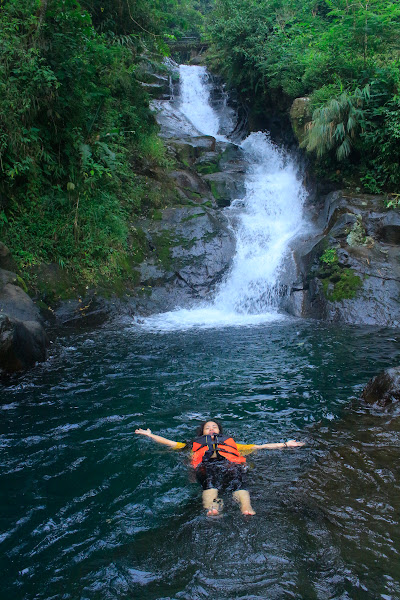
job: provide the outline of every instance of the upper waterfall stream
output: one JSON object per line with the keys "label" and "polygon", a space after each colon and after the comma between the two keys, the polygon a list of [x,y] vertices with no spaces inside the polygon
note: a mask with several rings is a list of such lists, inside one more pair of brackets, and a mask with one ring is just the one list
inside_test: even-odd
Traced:
{"label": "upper waterfall stream", "polygon": [[[236,251],[231,268],[212,298],[191,309],[181,309],[153,316],[145,320],[144,326],[160,329],[254,324],[284,318],[278,309],[280,275],[289,241],[304,228],[303,215],[303,205],[306,195],[295,163],[284,150],[277,147],[264,132],[256,132],[249,135],[240,145],[248,166],[245,176],[245,197],[240,200],[233,198],[228,209],[236,240]],[[230,140],[226,129],[235,127],[226,110],[223,115],[213,108],[211,101],[211,85],[205,67],[180,65],[180,78],[179,115],[188,121],[187,129],[191,132],[193,125],[200,135],[211,135],[221,142]]]}

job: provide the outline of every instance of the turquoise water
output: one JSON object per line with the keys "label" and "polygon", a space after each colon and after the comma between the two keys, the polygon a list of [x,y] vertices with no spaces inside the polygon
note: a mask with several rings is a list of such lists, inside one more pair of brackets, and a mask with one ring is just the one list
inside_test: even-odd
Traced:
{"label": "turquoise water", "polygon": [[[397,331],[368,328],[327,326],[290,319],[260,326],[158,333],[149,332],[125,323],[90,333],[70,334],[53,344],[49,360],[29,373],[4,383],[1,393],[1,505],[2,597],[10,599],[93,599],[136,598],[146,600],[319,599],[400,599],[399,472],[399,417],[395,412],[369,413],[355,399],[367,380],[383,367],[400,364],[400,337]],[[187,453],[167,450],[134,433],[135,427],[147,427],[173,440],[191,440],[199,419],[219,417],[238,442],[281,441],[292,437],[308,442],[303,449],[264,451],[251,455],[249,481],[256,517],[243,518],[227,496],[223,518],[213,520],[203,515],[200,491],[189,470]]]}

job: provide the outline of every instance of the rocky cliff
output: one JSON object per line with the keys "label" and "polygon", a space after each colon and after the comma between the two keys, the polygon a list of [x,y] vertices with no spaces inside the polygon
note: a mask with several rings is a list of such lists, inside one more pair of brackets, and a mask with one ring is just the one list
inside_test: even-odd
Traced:
{"label": "rocky cliff", "polygon": [[292,286],[288,306],[289,311],[299,316],[316,318],[328,321],[355,324],[379,325],[400,327],[400,216],[397,210],[386,208],[383,197],[340,191],[329,194],[321,205],[314,235],[305,240],[299,240],[294,250],[294,257],[299,273],[299,280]]}

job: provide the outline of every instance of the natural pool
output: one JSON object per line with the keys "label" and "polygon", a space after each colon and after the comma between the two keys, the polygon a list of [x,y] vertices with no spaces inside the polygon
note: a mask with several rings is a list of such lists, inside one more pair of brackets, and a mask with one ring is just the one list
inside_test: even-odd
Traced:
{"label": "natural pool", "polygon": [[[53,345],[50,359],[27,374],[6,382],[1,391],[1,504],[2,598],[21,600],[79,598],[83,599],[204,600],[256,599],[400,599],[399,412],[369,412],[354,400],[367,380],[382,368],[400,363],[400,336],[398,330],[322,325],[288,318],[265,325],[154,332],[123,322],[92,332],[67,334]],[[145,426],[174,440],[190,440],[200,419],[210,416],[220,419],[239,442],[279,441],[292,437],[308,442],[303,449],[259,452],[250,456],[250,485],[256,517],[243,518],[227,497],[224,517],[214,520],[203,516],[199,486],[191,480],[186,453],[166,450],[133,433],[136,426]]]}

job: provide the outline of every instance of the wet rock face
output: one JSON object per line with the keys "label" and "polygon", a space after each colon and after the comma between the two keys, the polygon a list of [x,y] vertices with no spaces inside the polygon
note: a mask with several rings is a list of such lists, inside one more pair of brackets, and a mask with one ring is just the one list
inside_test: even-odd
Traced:
{"label": "wet rock face", "polygon": [[385,406],[400,401],[400,367],[394,367],[381,372],[377,376],[370,380],[364,389],[361,396],[366,403],[381,406]]}
{"label": "wet rock face", "polygon": [[230,267],[235,250],[235,240],[227,219],[221,208],[228,206],[233,199],[240,198],[244,195],[244,176],[247,166],[243,157],[243,152],[236,144],[216,140],[213,136],[203,135],[190,124],[178,117],[173,104],[161,102],[153,103],[161,130],[160,134],[163,138],[175,163],[175,169],[168,174],[181,204],[156,211],[157,215],[152,219],[144,219],[134,225],[136,229],[140,229],[145,240],[144,259],[136,269],[138,284],[136,297],[128,301],[133,313],[143,315],[171,310],[179,306],[190,306],[211,293]]}
{"label": "wet rock face", "polygon": [[196,207],[171,207],[161,211],[161,219],[155,221],[145,220],[141,224],[149,249],[149,257],[139,265],[139,274],[142,296],[137,303],[146,312],[156,310],[160,303],[163,304],[163,310],[169,310],[177,305],[188,304],[207,295],[222,277],[230,263],[235,250],[235,241],[224,216],[210,207],[200,206]]}
{"label": "wet rock face", "polygon": [[400,218],[398,212],[385,208],[382,196],[358,195],[340,191],[328,194],[319,218],[319,234],[300,244],[294,251],[296,262],[300,271],[303,290],[293,289],[288,309],[293,314],[336,322],[400,327]]}
{"label": "wet rock face", "polygon": [[38,308],[19,285],[19,279],[14,273],[0,269],[0,371],[9,373],[23,370],[31,366],[36,362],[45,360],[48,341],[47,336],[41,322]]}
{"label": "wet rock face", "polygon": [[44,361],[46,357],[46,347],[48,343],[46,334],[42,326],[37,321],[21,321],[13,319],[6,315],[0,313],[0,365],[1,371],[9,373],[24,370],[34,365],[35,362]]}

